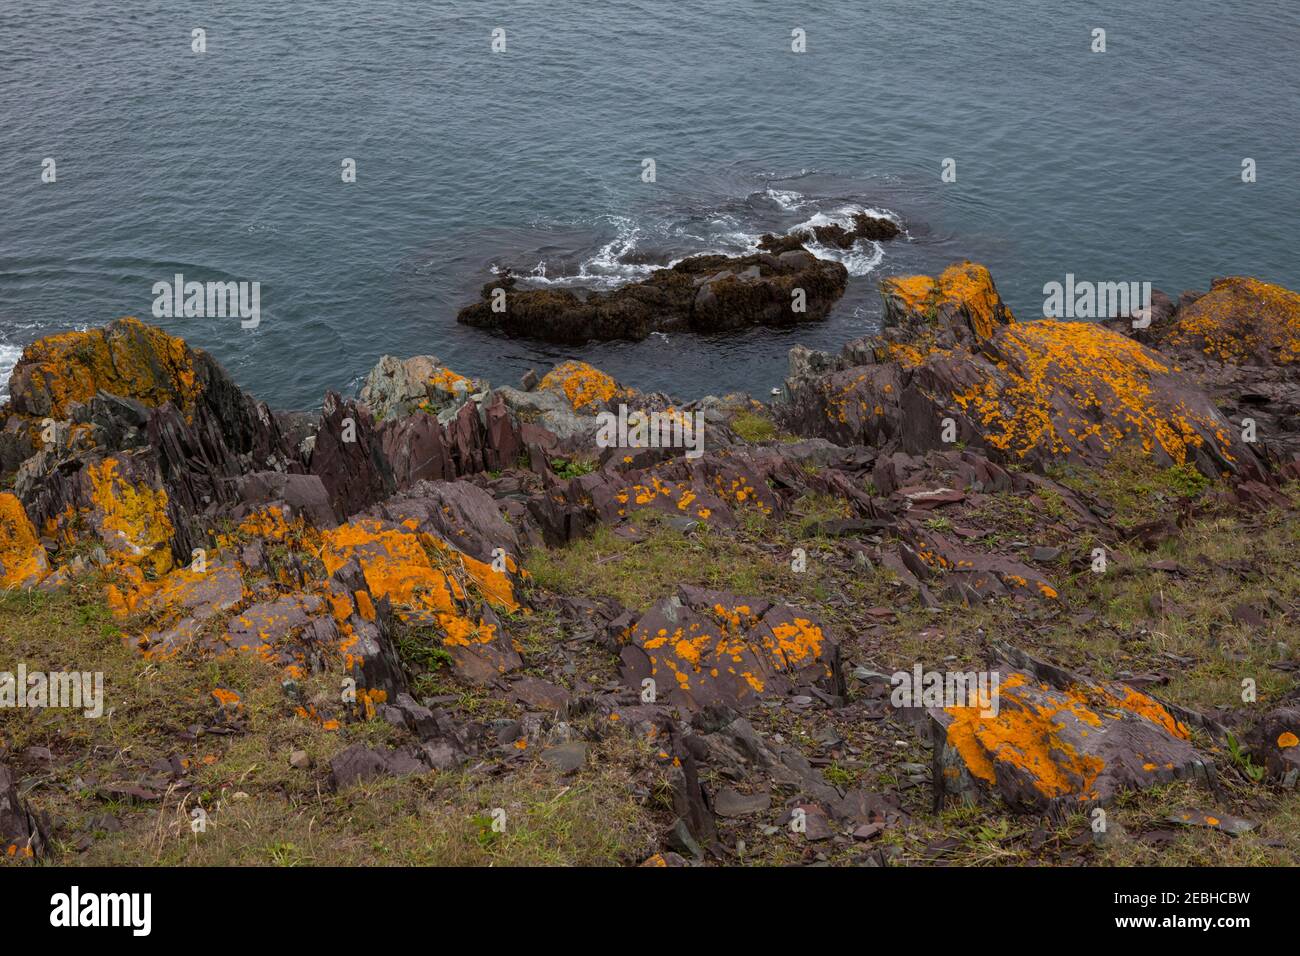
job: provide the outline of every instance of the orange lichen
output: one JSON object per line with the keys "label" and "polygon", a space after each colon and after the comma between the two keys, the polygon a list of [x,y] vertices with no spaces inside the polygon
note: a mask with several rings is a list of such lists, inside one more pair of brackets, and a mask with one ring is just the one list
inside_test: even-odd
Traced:
{"label": "orange lichen", "polygon": [[1285,749],[1295,747],[1300,743],[1300,738],[1295,734],[1289,731],[1284,731],[1277,739],[1277,745],[1279,749]]}
{"label": "orange lichen", "polygon": [[[998,345],[1015,360],[997,363],[1003,376],[989,376],[966,391],[950,396],[959,407],[978,421],[990,446],[1021,458],[1035,450],[1063,456],[1098,443],[1107,452],[1122,442],[1135,441],[1149,454],[1158,446],[1174,463],[1185,463],[1191,450],[1204,444],[1198,428],[1214,433],[1224,456],[1230,459],[1228,440],[1214,421],[1198,417],[1183,406],[1161,407],[1153,402],[1153,378],[1172,371],[1158,356],[1131,339],[1091,323],[1044,321],[1008,326]],[[1074,406],[1083,410],[1083,417],[1067,417],[1061,409]]]}
{"label": "orange lichen", "polygon": [[1004,320],[1014,321],[1011,311],[1002,302],[986,267],[965,260],[948,266],[938,279],[922,275],[891,278],[882,283],[883,292],[899,301],[907,311],[923,316],[943,308],[959,309],[966,315],[971,330],[977,338],[989,338]]}
{"label": "orange lichen", "polygon": [[[954,719],[947,729],[947,741],[957,751],[972,775],[993,785],[997,781],[996,764],[1003,764],[1024,771],[1037,791],[1047,798],[1070,797],[1083,801],[1097,798],[1094,782],[1105,765],[1098,757],[1080,753],[1061,736],[1068,718],[1075,720],[1080,738],[1104,726],[1106,720],[1121,720],[1126,712],[1159,727],[1177,739],[1190,740],[1190,730],[1153,699],[1127,686],[1113,689],[1087,683],[1071,685],[1063,690],[1032,680],[1024,673],[1012,673],[1000,681],[997,715],[990,715],[981,706],[945,708]],[[1142,766],[1149,772],[1156,771],[1157,765],[1148,761]]]}
{"label": "orange lichen", "polygon": [[1028,684],[1027,675],[1015,673],[1001,681],[998,713],[991,717],[979,706],[945,708],[954,719],[947,729],[947,741],[960,755],[972,775],[990,784],[997,783],[995,761],[1018,768],[1028,774],[1034,787],[1046,798],[1072,796],[1085,800],[1094,797],[1093,784],[1104,766],[1099,758],[1078,752],[1058,735],[1064,726],[1060,718],[1063,712],[1090,716],[1089,724],[1100,719],[1085,710],[1079,700],[1068,695],[1052,694],[1048,696],[1049,704],[1037,704],[1014,691]]}
{"label": "orange lichen", "polygon": [[320,557],[329,575],[354,557],[358,560],[370,592],[360,592],[368,606],[372,597],[389,599],[400,619],[440,625],[445,645],[463,646],[495,640],[496,625],[474,617],[469,613],[470,584],[490,603],[512,611],[519,607],[508,575],[455,550],[435,536],[398,527],[386,527],[377,519],[358,519],[323,533]]}
{"label": "orange lichen", "polygon": [[36,532],[20,502],[12,493],[0,493],[0,588],[32,587],[49,573],[49,564],[46,554],[37,537]]}
{"label": "orange lichen", "polygon": [[224,709],[239,709],[242,705],[242,701],[240,696],[237,692],[222,688],[214,688],[211,693],[220,707]]}
{"label": "orange lichen", "polygon": [[1165,707],[1150,697],[1128,686],[1123,686],[1121,697],[1102,688],[1081,688],[1077,690],[1083,693],[1091,700],[1133,713],[1146,720],[1162,727],[1172,736],[1184,740],[1190,740],[1190,731],[1184,724],[1171,715]]}
{"label": "orange lichen", "polygon": [[773,656],[779,668],[798,668],[811,661],[820,660],[824,638],[821,628],[804,618],[795,618],[793,622],[779,624],[772,629],[773,643],[764,638],[764,643]]}
{"label": "orange lichen", "polygon": [[134,484],[119,476],[117,460],[109,458],[87,468],[92,487],[93,516],[98,522],[100,531],[126,561],[160,576],[172,568],[173,560],[170,545],[173,529],[168,512],[168,496],[163,489],[154,489],[143,483]]}
{"label": "orange lichen", "polygon": [[1216,282],[1210,291],[1180,311],[1169,336],[1170,343],[1190,345],[1219,360],[1230,362],[1269,361],[1280,366],[1300,363],[1300,295],[1285,288],[1248,277],[1231,277]]}
{"label": "orange lichen", "polygon": [[118,320],[105,329],[66,333],[47,337],[27,346],[14,373],[29,377],[32,390],[48,401],[48,407],[20,408],[31,414],[47,414],[57,419],[68,418],[71,404],[87,402],[99,390],[138,400],[153,408],[170,401],[189,417],[202,390],[196,376],[192,352],[182,339],[171,336],[159,329],[129,317]]}
{"label": "orange lichen", "polygon": [[712,621],[695,621],[672,629],[662,628],[652,634],[635,629],[624,634],[625,639],[641,633],[640,646],[647,652],[653,676],[663,668],[670,672],[678,687],[684,691],[692,691],[696,677],[719,678],[723,673],[742,679],[753,693],[763,693],[766,683],[760,672],[795,670],[821,660],[826,639],[821,629],[807,618],[799,617],[766,628],[747,603],[733,606],[716,603],[706,610]]}
{"label": "orange lichen", "polygon": [[634,392],[620,387],[612,377],[584,362],[572,360],[559,364],[544,376],[538,386],[540,390],[560,390],[574,409],[579,411],[591,406],[603,405],[613,399],[630,396]]}
{"label": "orange lichen", "polygon": [[445,367],[440,367],[428,378],[428,384],[438,391],[453,394],[467,389],[469,385],[469,379]]}

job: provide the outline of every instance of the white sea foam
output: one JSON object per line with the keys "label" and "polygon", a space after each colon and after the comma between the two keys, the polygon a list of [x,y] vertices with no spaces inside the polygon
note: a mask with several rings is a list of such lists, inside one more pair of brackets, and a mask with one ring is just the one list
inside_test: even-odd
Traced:
{"label": "white sea foam", "polygon": [[[671,267],[686,257],[679,257],[663,263],[633,262],[647,233],[634,219],[624,216],[603,216],[600,220],[615,225],[616,235],[580,263],[575,274],[551,275],[544,259],[520,276],[535,286],[576,287],[610,289],[641,280],[660,269]],[[750,255],[758,252],[763,232],[746,230],[736,216],[720,212],[707,225],[720,230],[703,237],[681,225],[667,227],[667,233],[678,239],[687,238],[701,243],[702,247],[690,254]],[[878,242],[860,241],[851,249],[841,249],[815,242],[807,242],[807,248],[817,256],[841,262],[853,277],[866,275],[879,266],[884,257],[884,247]],[[854,216],[862,213],[902,224],[901,218],[890,210],[852,205],[843,205],[828,211],[819,211],[787,231],[804,230],[834,224],[852,229]],[[792,211],[813,202],[796,191],[769,189],[767,195]],[[493,266],[492,272],[500,275],[501,268]]]}
{"label": "white sea foam", "polygon": [[[554,286],[575,285],[598,288],[611,288],[630,283],[648,275],[663,266],[625,261],[636,252],[643,235],[641,228],[629,217],[611,216],[605,218],[616,226],[617,234],[580,264],[576,274],[548,277],[545,259],[538,262],[526,277],[532,284]],[[499,274],[501,270],[494,266],[492,272]]]}
{"label": "white sea foam", "polygon": [[[840,262],[845,266],[851,276],[865,276],[879,266],[884,257],[884,248],[880,242],[859,240],[852,248],[843,249],[813,241],[804,244],[814,255]],[[832,211],[815,213],[808,219],[794,227],[789,231],[811,230],[817,227],[836,225],[846,229],[853,229],[855,216],[862,214],[875,218],[887,219],[902,227],[901,217],[889,210],[872,207],[862,207],[846,205]]]}
{"label": "white sea foam", "polygon": [[871,217],[887,219],[893,222],[901,228],[903,224],[901,218],[895,213],[889,210],[872,207],[865,208],[846,204],[830,212],[822,211],[816,213],[808,219],[792,228],[791,232],[801,229],[811,229],[819,226],[838,225],[846,229],[853,228],[853,218],[860,213]]}
{"label": "white sea foam", "polygon": [[774,202],[786,211],[794,211],[808,204],[805,196],[797,191],[776,189],[768,187],[765,192],[766,197]]}
{"label": "white sea foam", "polygon": [[9,384],[10,376],[22,353],[22,347],[5,342],[0,342],[0,401],[6,401],[9,396]]}
{"label": "white sea foam", "polygon": [[859,276],[869,275],[884,259],[884,248],[879,242],[859,240],[852,248],[844,249],[815,242],[806,243],[806,248],[815,255],[821,258],[837,261],[844,265],[850,276]]}

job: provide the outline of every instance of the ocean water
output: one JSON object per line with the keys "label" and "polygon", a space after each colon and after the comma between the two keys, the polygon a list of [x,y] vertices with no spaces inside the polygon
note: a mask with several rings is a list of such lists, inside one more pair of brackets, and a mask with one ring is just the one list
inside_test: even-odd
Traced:
{"label": "ocean water", "polygon": [[[630,384],[691,397],[741,388],[761,396],[782,379],[794,343],[830,349],[877,326],[880,276],[936,269],[965,256],[988,264],[1003,295],[1022,318],[1042,313],[1043,284],[1071,274],[1096,281],[1144,280],[1173,293],[1239,272],[1300,288],[1293,232],[1300,204],[1300,5],[1276,0],[1101,0],[1084,5],[1050,0],[884,0],[804,3],[498,2],[220,3],[3,1],[0,13],[0,365],[4,380],[23,345],[44,334],[151,312],[153,283],[173,277],[261,282],[261,326],[247,331],[235,319],[162,319],[159,324],[214,353],[246,388],[280,408],[315,408],[326,389],[353,391],[380,354],[433,353],[457,371],[512,385],[523,371],[577,356]],[[854,251],[849,292],[826,322],[789,331],[757,330],[725,337],[677,336],[569,349],[501,338],[454,323],[496,268],[509,267],[548,282],[618,283],[697,251],[745,251],[763,233],[858,209],[886,210],[906,226],[907,238]],[[1107,53],[1090,52],[1093,28],[1107,30]],[[207,30],[207,53],[191,52],[192,28]],[[806,30],[807,53],[791,53],[791,29]],[[1258,182],[1241,182],[1242,158],[1257,161]],[[342,158],[357,160],[357,182],[341,182]],[[57,182],[41,183],[43,158],[56,158]],[[641,182],[642,158],[656,160],[657,182]],[[957,182],[941,183],[941,162],[956,159]],[[506,30],[506,52],[491,52],[491,31]]]}

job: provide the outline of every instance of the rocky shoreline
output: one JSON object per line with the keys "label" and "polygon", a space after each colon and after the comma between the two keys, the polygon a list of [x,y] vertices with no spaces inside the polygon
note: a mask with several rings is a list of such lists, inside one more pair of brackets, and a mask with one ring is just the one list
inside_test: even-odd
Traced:
{"label": "rocky shoreline", "polygon": [[[125,646],[154,672],[235,658],[257,661],[274,717],[338,742],[316,763],[293,766],[337,795],[365,781],[456,773],[496,780],[537,770],[582,780],[611,747],[632,747],[625,779],[651,830],[645,862],[739,861],[764,841],[789,843],[805,861],[891,862],[926,811],[904,780],[927,783],[935,811],[965,802],[1052,821],[1112,805],[1119,795],[1190,781],[1217,795],[1244,753],[1251,785],[1285,792],[1300,779],[1300,701],[1293,650],[1278,651],[1282,681],[1265,702],[1194,709],[1158,693],[1170,679],[1127,679],[1081,657],[1069,667],[1016,637],[1102,611],[1089,589],[1110,556],[1118,576],[1204,515],[1294,524],[1300,461],[1300,295],[1250,278],[1217,279],[1207,293],[1156,298],[1152,324],[1016,321],[983,266],[958,262],[939,275],[883,279],[884,330],[830,355],[794,348],[784,396],[769,407],[740,394],[687,401],[640,393],[577,361],[510,389],[464,377],[430,356],[382,358],[355,399],[327,393],[320,415],[278,413],[241,390],[210,355],[134,318],[33,343],[14,369],[0,437],[0,583],[11,592],[95,594]],[[517,289],[511,276],[494,281],[458,321],[562,343],[820,319],[844,290],[844,267],[815,258],[798,237],[769,237],[758,256],[694,258],[611,294]],[[86,829],[49,813],[23,777],[49,777],[49,762],[92,773],[76,740],[16,751],[0,739],[0,851],[21,858],[54,855],[55,836]],[[923,701],[891,708],[889,668],[944,659],[891,643],[943,626],[960,635],[960,669],[997,668],[1002,686],[999,715]],[[702,414],[707,438],[698,459],[664,447],[597,447],[597,417],[621,406],[666,416]],[[669,586],[633,607],[615,596],[637,585],[600,577],[601,561],[664,546],[694,553]],[[170,764],[94,766],[98,789],[196,793],[192,731]],[[248,692],[212,686],[204,726],[231,739],[265,732],[240,712]],[[1136,510],[1106,498],[1104,483],[1125,468],[1142,475]],[[1247,621],[1300,621],[1295,594],[1279,594],[1276,607],[1243,609]],[[829,243],[892,238],[885,220],[864,220]],[[490,703],[467,710],[454,694],[420,693],[432,678]],[[595,541],[611,550],[572,570],[563,557]],[[1015,506],[1033,519],[1008,538],[997,509]],[[588,583],[572,594],[554,587],[559,568]],[[899,761],[889,742],[903,735],[921,758]],[[793,288],[807,290],[807,312],[789,311]],[[1005,624],[1003,639],[977,629]]]}

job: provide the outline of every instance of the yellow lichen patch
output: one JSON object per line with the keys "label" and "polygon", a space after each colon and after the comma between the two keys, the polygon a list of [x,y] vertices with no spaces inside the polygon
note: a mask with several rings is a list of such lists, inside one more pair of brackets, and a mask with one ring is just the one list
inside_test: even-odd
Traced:
{"label": "yellow lichen patch", "polygon": [[1248,277],[1230,277],[1219,282],[1206,294],[1179,312],[1177,322],[1168,336],[1171,343],[1190,345],[1219,360],[1237,363],[1267,360],[1279,365],[1300,363],[1300,295],[1285,288]]}
{"label": "yellow lichen patch", "polygon": [[41,545],[35,531],[20,502],[12,493],[0,493],[0,586],[6,589],[33,586],[49,573],[49,563],[44,549]]}
{"label": "yellow lichen patch", "polygon": [[701,520],[707,520],[711,514],[711,509],[698,504],[699,496],[687,482],[662,481],[656,474],[648,474],[646,481],[634,483],[615,493],[615,499],[622,507],[617,511],[621,515],[627,515],[629,505],[634,508],[657,505],[661,507],[670,504],[683,513],[692,514]]}
{"label": "yellow lichen patch", "polygon": [[1183,740],[1190,740],[1190,732],[1186,726],[1170,714],[1166,708],[1150,697],[1126,685],[1122,690],[1122,697],[1100,688],[1084,688],[1080,690],[1092,700],[1099,700],[1114,707],[1131,712],[1164,728],[1170,735]]}
{"label": "yellow lichen patch", "polygon": [[454,556],[476,584],[490,603],[510,611],[518,610],[520,606],[515,596],[512,582],[509,573],[517,572],[526,578],[528,573],[518,566],[513,557],[506,555],[504,561],[507,572],[497,571],[491,564],[483,562],[453,549],[450,545],[436,537],[424,535],[426,545],[445,551]]}
{"label": "yellow lichen patch", "polygon": [[951,308],[964,312],[968,318],[971,330],[979,338],[988,338],[1003,324],[1002,317],[1009,321],[1014,321],[1013,315],[999,297],[987,267],[964,260],[947,267],[938,279],[922,275],[889,278],[882,283],[882,292],[900,302],[906,311],[923,316],[940,309]]}
{"label": "yellow lichen patch", "polygon": [[824,636],[821,628],[804,618],[796,618],[791,622],[779,624],[772,629],[774,643],[769,643],[765,637],[765,645],[780,668],[798,668],[821,658]]}
{"label": "yellow lichen patch", "polygon": [[[249,537],[258,537],[278,542],[285,540],[294,529],[286,518],[284,509],[273,505],[257,510],[246,516],[237,527],[237,533]],[[298,530],[305,524],[300,517],[295,523]]]}
{"label": "yellow lichen patch", "polygon": [[1004,308],[1008,318],[1012,318],[1010,310],[1003,305],[994,286],[989,271],[983,266],[968,261],[951,265],[944,271],[939,280],[941,305],[950,303],[964,307],[970,318],[972,331],[980,338],[989,338],[998,326],[997,309]]}
{"label": "yellow lichen patch", "polygon": [[222,688],[215,688],[211,693],[220,708],[234,710],[242,707],[242,701],[240,696],[237,692]]}
{"label": "yellow lichen patch", "polygon": [[732,478],[729,482],[719,475],[714,478],[715,487],[718,497],[726,501],[732,502],[737,505],[751,505],[764,515],[770,515],[773,510],[771,506],[764,503],[757,488],[746,480],[743,476]]}
{"label": "yellow lichen patch", "polygon": [[469,387],[469,379],[445,367],[440,367],[428,378],[428,384],[433,388],[438,391],[453,395]]}
{"label": "yellow lichen patch", "polygon": [[632,389],[622,389],[612,377],[584,362],[573,360],[559,364],[544,376],[537,387],[542,390],[560,390],[565,396],[572,408],[580,411],[591,406],[600,406],[613,399],[633,395]]}
{"label": "yellow lichen patch", "polygon": [[101,532],[129,564],[137,565],[159,576],[171,569],[173,562],[170,546],[173,528],[167,512],[168,498],[165,490],[152,488],[145,484],[132,484],[118,474],[118,462],[111,457],[96,465],[87,466],[92,486],[92,499]]}
{"label": "yellow lichen patch", "polygon": [[496,625],[469,615],[467,585],[472,582],[487,601],[512,610],[518,607],[509,584],[500,573],[453,550],[429,534],[411,532],[403,528],[387,528],[376,519],[358,519],[323,533],[320,557],[329,575],[348,561],[356,557],[369,588],[369,597],[389,599],[400,619],[439,624],[445,644],[460,646],[491,642],[496,636]]}
{"label": "yellow lichen patch", "polygon": [[[939,348],[920,337],[909,343],[893,342],[885,344],[878,352],[879,359],[885,362],[893,362],[906,369],[913,369],[922,365],[933,354],[952,355],[952,350]],[[877,415],[882,413],[877,411]]]}
{"label": "yellow lichen patch", "polygon": [[[1183,406],[1158,406],[1153,400],[1152,378],[1172,371],[1159,357],[1129,338],[1091,323],[1046,321],[1008,326],[997,343],[1009,360],[998,364],[1002,377],[990,377],[951,399],[981,425],[986,441],[996,449],[1021,458],[1034,451],[1063,456],[1099,444],[1106,453],[1122,442],[1133,441],[1149,454],[1158,446],[1174,463],[1186,462],[1189,452],[1204,443],[1198,428],[1216,434],[1222,455],[1230,459],[1228,438],[1214,421],[1198,417]],[[1064,415],[1062,408],[1079,408],[1079,416]]]}
{"label": "yellow lichen patch", "polygon": [[1027,774],[1036,790],[1046,798],[1075,796],[1084,801],[1094,797],[1093,784],[1104,766],[1098,757],[1080,753],[1060,736],[1063,711],[1080,716],[1080,701],[1068,695],[1047,695],[1050,704],[1037,704],[1015,690],[1028,684],[1025,674],[1011,674],[1000,684],[998,713],[991,717],[979,706],[945,708],[953,719],[947,729],[947,741],[959,754],[972,775],[990,784],[996,784],[995,762],[1017,768]]}
{"label": "yellow lichen patch", "polygon": [[891,278],[882,283],[889,293],[897,297],[910,312],[923,313],[935,302],[939,294],[939,288],[934,278],[923,274]]}
{"label": "yellow lichen patch", "polygon": [[201,391],[193,364],[193,354],[183,340],[132,318],[122,318],[105,329],[66,333],[41,339],[26,348],[16,370],[29,377],[31,382],[48,396],[50,409],[41,411],[57,419],[67,418],[71,404],[88,401],[99,390],[141,401],[152,408],[171,400],[188,418]]}

